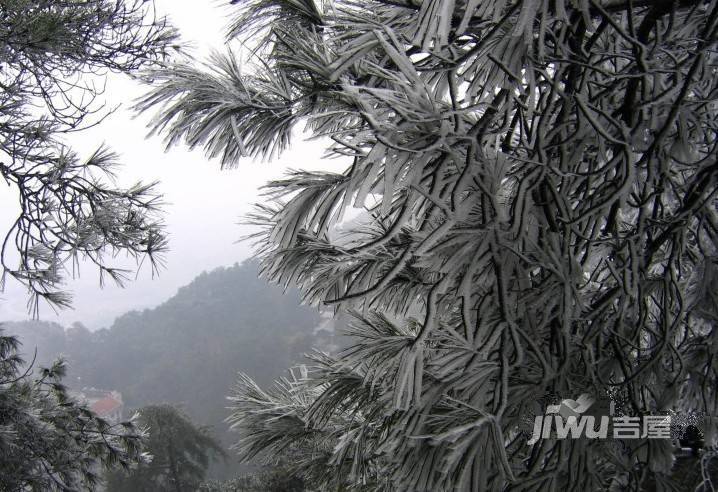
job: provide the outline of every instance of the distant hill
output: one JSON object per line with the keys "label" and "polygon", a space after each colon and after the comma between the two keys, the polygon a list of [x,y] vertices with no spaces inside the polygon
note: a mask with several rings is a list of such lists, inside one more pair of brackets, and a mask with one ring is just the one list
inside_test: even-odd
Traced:
{"label": "distant hill", "polygon": [[258,266],[256,262],[247,263],[202,274],[167,301],[154,309],[130,312],[118,317],[110,328],[91,332],[79,323],[65,329],[56,323],[36,322],[3,323],[6,333],[20,336],[26,359],[31,360],[36,346],[38,365],[46,365],[60,354],[67,359],[69,367],[68,384],[76,387],[89,386],[120,391],[128,408],[163,402],[181,404],[197,424],[213,426],[226,443],[228,439],[223,419],[227,416],[226,397],[238,371],[246,372],[261,384],[268,384],[287,368],[303,361],[301,356],[313,347],[328,344],[329,334],[318,329],[323,320],[315,309],[300,306],[298,294],[293,291],[283,294],[282,289],[257,278]]}

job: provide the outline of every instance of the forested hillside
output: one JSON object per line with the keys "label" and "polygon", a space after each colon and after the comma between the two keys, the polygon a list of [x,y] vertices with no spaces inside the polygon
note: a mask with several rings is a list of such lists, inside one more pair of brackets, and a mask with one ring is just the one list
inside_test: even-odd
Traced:
{"label": "forested hillside", "polygon": [[38,351],[36,365],[46,365],[60,354],[67,358],[69,369],[66,383],[77,387],[88,386],[121,391],[128,409],[165,402],[181,405],[197,424],[213,426],[226,445],[237,439],[227,435],[223,420],[228,415],[226,398],[239,370],[266,383],[281,375],[284,369],[302,361],[302,355],[313,347],[329,344],[328,332],[317,329],[323,321],[315,309],[299,306],[299,297],[293,290],[284,294],[282,289],[257,278],[257,263],[248,262],[202,274],[163,304],[153,309],[129,312],[118,318],[110,328],[91,332],[79,323],[65,329],[60,324],[41,322],[4,323],[6,333],[20,336],[26,360],[31,360],[36,346]]}

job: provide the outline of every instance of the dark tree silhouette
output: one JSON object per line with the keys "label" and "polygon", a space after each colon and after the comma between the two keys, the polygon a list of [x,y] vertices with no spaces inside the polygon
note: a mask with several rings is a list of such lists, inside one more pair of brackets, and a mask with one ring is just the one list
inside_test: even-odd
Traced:
{"label": "dark tree silhouette", "polygon": [[148,429],[149,437],[147,444],[147,451],[152,457],[150,463],[142,464],[127,472],[115,472],[108,477],[107,486],[109,492],[151,492],[160,491],[185,492],[195,491],[204,478],[211,459],[225,456],[225,452],[218,442],[210,435],[208,429],[196,427],[188,418],[175,408],[169,405],[150,405],[139,410],[139,423]]}

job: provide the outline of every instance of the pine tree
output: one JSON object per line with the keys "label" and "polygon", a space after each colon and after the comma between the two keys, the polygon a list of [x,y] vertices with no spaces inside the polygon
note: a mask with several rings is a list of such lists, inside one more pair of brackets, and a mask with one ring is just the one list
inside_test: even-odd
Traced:
{"label": "pine tree", "polygon": [[151,462],[142,464],[126,472],[116,471],[109,476],[107,487],[109,492],[172,491],[172,492],[195,491],[204,478],[211,458],[225,457],[225,452],[219,443],[212,437],[207,428],[195,426],[188,417],[174,407],[165,404],[146,406],[139,410],[139,423],[148,430],[147,452],[152,456]]}
{"label": "pine tree", "polygon": [[[28,287],[30,311],[37,315],[41,301],[60,308],[70,306],[71,296],[61,288],[66,272],[77,273],[80,258],[96,265],[102,278],[108,276],[121,283],[127,273],[109,264],[107,258],[123,251],[140,260],[147,258],[155,267],[167,243],[158,214],[159,198],[151,185],[140,184],[120,190],[112,180],[116,155],[104,146],[83,160],[66,145],[65,136],[99,122],[103,109],[100,99],[105,76],[110,72],[130,73],[160,62],[172,52],[177,34],[163,19],[152,18],[150,4],[141,0],[0,0],[0,176],[18,195],[17,216],[4,238],[0,252],[1,275],[0,288],[9,277]],[[18,339],[0,334],[0,490],[70,490],[95,489],[105,469],[144,461],[142,446],[143,433],[131,421],[113,425],[101,419],[70,396],[61,381],[66,369],[61,360],[49,368],[26,367],[18,352]]]}
{"label": "pine tree", "polygon": [[102,480],[102,473],[105,468],[128,467],[148,459],[142,448],[144,433],[133,420],[114,424],[97,417],[84,405],[71,396],[61,382],[65,372],[64,362],[58,361],[52,367],[40,370],[38,375],[33,377],[18,353],[19,343],[15,337],[3,335],[0,329],[0,490],[7,491],[29,490],[65,491],[72,490],[94,490]]}
{"label": "pine tree", "polygon": [[101,280],[108,276],[121,284],[128,272],[110,265],[107,258],[123,251],[140,260],[146,257],[155,265],[167,244],[158,215],[159,198],[152,184],[139,183],[127,189],[119,189],[113,181],[117,155],[105,146],[83,159],[69,148],[65,139],[69,134],[96,124],[108,113],[100,99],[108,72],[129,74],[167,58],[174,50],[177,34],[163,19],[154,17],[150,3],[140,0],[86,0],[67,2],[48,0],[2,0],[0,7],[0,175],[18,194],[17,218],[5,236],[0,255],[3,283],[8,276],[26,285],[30,293],[29,307],[35,316],[42,301],[59,308],[70,306],[71,296],[59,287],[67,271],[77,274],[80,258],[99,267]]}
{"label": "pine tree", "polygon": [[[317,354],[306,378],[288,379],[266,392],[244,377],[234,391],[233,422],[242,434],[239,447],[243,457],[301,452],[299,467],[325,487],[386,490],[602,490],[611,486],[633,491],[650,484],[662,490],[672,487],[671,471],[675,450],[670,440],[636,439],[619,448],[594,439],[542,440],[531,446],[520,429],[548,393],[574,398],[583,393],[613,396],[619,412],[640,415],[665,411],[717,413],[718,397],[715,362],[718,272],[716,125],[718,1],[712,0],[335,0],[252,0],[241,2],[228,34],[255,47],[249,64],[242,68],[235,54],[215,55],[203,69],[183,62],[152,73],[156,85],[137,108],[160,108],[153,130],[166,133],[170,145],[183,140],[232,166],[244,155],[269,157],[286,149],[298,124],[327,143],[327,156],[347,158],[348,168],[335,172],[296,171],[267,185],[267,198],[251,219],[263,229],[258,238],[266,278],[284,285],[299,284],[307,302],[355,313],[349,348],[336,355]],[[368,218],[345,225],[340,238],[332,230],[349,207],[365,208]],[[704,437],[707,459],[716,440],[709,424]]]}

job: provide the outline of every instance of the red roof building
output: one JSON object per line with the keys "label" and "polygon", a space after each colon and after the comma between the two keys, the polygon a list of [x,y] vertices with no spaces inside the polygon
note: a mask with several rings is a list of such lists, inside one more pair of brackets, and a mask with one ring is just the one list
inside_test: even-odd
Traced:
{"label": "red roof building", "polygon": [[124,405],[121,393],[114,391],[106,391],[93,388],[83,388],[83,390],[76,393],[77,399],[87,405],[88,409],[98,416],[112,423],[118,423],[122,420],[123,416]]}
{"label": "red roof building", "polygon": [[94,413],[103,418],[113,414],[122,409],[123,405],[122,401],[118,401],[118,400],[110,396],[105,397],[100,399],[91,404],[90,408]]}

